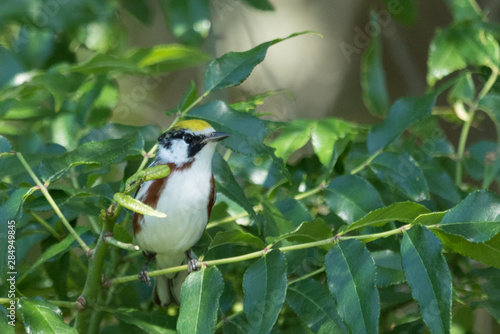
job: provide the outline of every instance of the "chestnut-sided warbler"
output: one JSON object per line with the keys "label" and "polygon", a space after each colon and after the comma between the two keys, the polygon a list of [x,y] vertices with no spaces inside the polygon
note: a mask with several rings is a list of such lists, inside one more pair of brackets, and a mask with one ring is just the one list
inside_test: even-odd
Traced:
{"label": "chestnut-sided warbler", "polygon": [[[191,260],[189,254],[190,250],[202,236],[209,218],[216,196],[213,174],[211,168],[211,162],[218,141],[228,138],[228,134],[217,132],[207,122],[200,120],[188,120],[180,122],[159,137],[157,153],[152,165],[167,164],[170,168],[170,173],[167,177],[145,182],[141,185],[136,194],[136,199],[150,206],[158,211],[166,214],[166,218],[159,218],[135,213],[133,219],[133,228],[135,237],[144,254],[151,260],[156,257],[157,269],[185,264]],[[166,306],[173,302],[180,305],[180,287],[189,272],[179,272],[156,277],[153,295],[154,302],[161,306]],[[139,275],[142,280],[149,282],[146,264]]]}

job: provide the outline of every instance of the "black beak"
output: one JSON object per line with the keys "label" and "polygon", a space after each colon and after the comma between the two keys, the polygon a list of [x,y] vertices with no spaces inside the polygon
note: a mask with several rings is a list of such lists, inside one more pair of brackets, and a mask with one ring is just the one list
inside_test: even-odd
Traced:
{"label": "black beak", "polygon": [[217,142],[227,138],[230,136],[229,134],[221,132],[215,132],[206,137],[205,140],[207,142]]}

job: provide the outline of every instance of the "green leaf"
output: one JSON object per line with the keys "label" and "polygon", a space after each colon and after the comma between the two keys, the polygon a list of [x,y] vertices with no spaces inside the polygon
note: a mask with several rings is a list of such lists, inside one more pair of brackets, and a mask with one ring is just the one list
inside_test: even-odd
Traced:
{"label": "green leaf", "polygon": [[[3,305],[0,305],[0,332],[6,334],[14,334],[15,332],[15,326],[9,324],[9,322],[14,321],[15,324],[15,303],[14,306],[14,314],[10,315],[9,313],[10,313],[6,308],[12,307],[11,306],[11,304],[7,304],[5,308]],[[14,318],[9,318],[12,316]]]}
{"label": "green leaf", "polygon": [[469,21],[478,20],[482,19],[484,14],[482,13],[480,8],[475,1],[465,0],[445,0],[453,15],[455,22],[462,21]]}
{"label": "green leaf", "polygon": [[[125,323],[133,325],[145,332],[151,334],[173,334],[177,333],[175,330],[166,328],[167,324],[163,323],[155,323],[152,321],[148,321],[147,317],[148,316],[140,312],[135,312],[131,311],[127,312],[121,312],[115,309],[111,309],[109,313],[113,315],[121,321]],[[162,316],[165,318],[165,315]]]}
{"label": "green leaf", "polygon": [[375,262],[376,268],[376,283],[377,287],[385,287],[401,283],[405,281],[403,270],[401,263],[401,255],[390,250],[385,250],[381,251],[373,252],[370,254]]}
{"label": "green leaf", "polygon": [[143,71],[150,73],[161,73],[170,72],[190,67],[196,66],[211,59],[210,56],[202,52],[198,48],[189,46],[173,44],[168,44],[164,45],[159,45],[149,48],[144,48],[134,49],[127,54],[126,60],[138,66]]}
{"label": "green leaf", "polygon": [[404,234],[401,249],[402,261],[406,279],[411,289],[412,295],[419,305],[423,319],[432,333],[450,333],[451,319],[452,291],[451,276],[445,259],[442,253],[440,241],[434,234],[424,227],[420,225],[415,225]]}
{"label": "green leaf", "polygon": [[430,115],[436,100],[436,93],[432,93],[421,97],[405,97],[398,100],[392,105],[388,115],[383,122],[377,125],[373,126],[368,135],[367,140],[367,147],[370,154],[374,154],[376,152],[385,148],[390,144],[412,125]]}
{"label": "green leaf", "polygon": [[469,22],[463,22],[445,29],[437,31],[431,43],[429,51],[427,81],[432,86],[440,79],[457,70],[463,69],[470,65],[475,66],[480,66],[497,67],[500,61],[500,48],[498,43],[490,33],[478,28]]}
{"label": "green leaf", "polygon": [[329,208],[336,214],[346,222],[350,223],[360,219],[371,211],[384,206],[380,196],[373,186],[364,179],[358,176],[352,175],[344,175],[333,180],[325,189],[325,200]]}
{"label": "green leaf", "polygon": [[184,44],[195,46],[199,46],[208,35],[211,27],[209,1],[207,0],[162,0],[163,13],[167,21],[174,36]]}
{"label": "green leaf", "polygon": [[125,73],[130,73],[143,74],[146,72],[141,69],[134,63],[126,59],[122,59],[112,55],[106,54],[95,54],[94,56],[87,60],[79,64],[73,65],[68,68],[70,71],[77,72],[88,75],[93,74],[103,74],[112,72]]}
{"label": "green leaf", "polygon": [[209,250],[218,246],[228,244],[232,244],[248,246],[258,249],[263,249],[267,246],[262,240],[250,233],[247,233],[240,230],[232,230],[226,231],[218,232],[213,239],[210,244],[208,248]]}
{"label": "green leaf", "polygon": [[450,203],[450,205],[454,205],[461,201],[462,197],[457,186],[452,178],[445,169],[440,166],[435,160],[431,159],[427,159],[426,161],[420,164],[420,166],[424,175],[429,188],[429,192],[436,195]]}
{"label": "green leaf", "polygon": [[[282,240],[287,240],[293,242],[305,243],[308,242],[323,240],[334,237],[333,236],[331,229],[328,227],[323,219],[318,218],[310,222],[303,222],[296,230],[282,235],[275,239],[272,243],[276,243]],[[325,247],[330,248],[327,244]]]}
{"label": "green leaf", "polygon": [[2,73],[0,80],[0,88],[5,85],[9,83],[15,76],[25,71],[22,66],[18,61],[16,57],[8,50],[1,46],[0,47],[0,73]]}
{"label": "green leaf", "polygon": [[397,154],[390,152],[384,152],[376,157],[371,163],[370,166],[380,180],[385,183],[399,190],[407,198],[414,201],[422,201],[430,197],[427,183],[422,171],[413,158],[406,153],[401,154]]}
{"label": "green leaf", "polygon": [[0,155],[2,155],[2,153],[6,153],[11,151],[12,148],[9,142],[5,137],[0,135]]}
{"label": "green leaf", "polygon": [[126,188],[124,192],[128,194],[135,190],[139,186],[141,182],[150,181],[152,180],[164,178],[170,174],[170,167],[167,165],[160,164],[162,165],[157,165],[147,168],[136,173],[127,179],[126,184]]}
{"label": "green leaf", "polygon": [[273,11],[274,9],[274,8],[271,3],[267,0],[244,0],[244,2],[257,9],[265,11]]}
{"label": "green leaf", "polygon": [[252,216],[253,219],[258,220],[258,218],[253,208],[253,206],[236,180],[230,168],[225,160],[217,153],[215,153],[212,161],[214,177],[216,184],[216,189],[232,200],[239,205]]}
{"label": "green leaf", "polygon": [[263,61],[269,47],[282,41],[311,32],[304,32],[296,33],[284,38],[275,39],[261,44],[250,50],[243,52],[229,52],[214,60],[208,66],[205,76],[205,92],[236,86],[242,83],[251,73],[256,66]]}
{"label": "green leaf", "polygon": [[21,315],[24,326],[27,333],[46,333],[50,334],[69,333],[77,333],[76,329],[71,327],[63,321],[61,310],[57,307],[42,299],[36,299],[20,298],[17,304],[17,310]]}
{"label": "green leaf", "polygon": [[345,230],[345,232],[366,227],[367,226],[381,226],[392,221],[397,221],[407,223],[411,222],[420,215],[431,212],[427,208],[419,204],[412,202],[397,202],[399,203],[394,203],[386,207],[375,210],[369,213],[361,219],[349,225]]}
{"label": "green leaf", "polygon": [[285,90],[272,90],[246,98],[244,101],[237,102],[230,105],[231,108],[237,111],[244,112],[248,112],[252,113],[255,112],[257,107],[263,105],[265,99],[275,96],[280,95],[286,95],[288,98],[293,99],[293,93],[289,91]]}
{"label": "green leaf", "polygon": [[284,303],[287,286],[286,261],[284,255],[276,248],[258,260],[248,268],[244,275],[243,280],[244,301],[243,305],[246,316],[248,326],[246,333],[266,334],[270,332],[277,319],[279,313]]}
{"label": "green leaf", "polygon": [[449,95],[449,99],[452,104],[459,101],[470,103],[473,103],[476,94],[476,90],[474,82],[472,78],[472,72],[464,72],[458,79],[455,83],[450,91]]}
{"label": "green leaf", "polygon": [[434,225],[439,224],[446,213],[447,212],[431,212],[433,213],[423,214],[419,215],[412,223],[413,224],[430,225]]}
{"label": "green leaf", "polygon": [[433,233],[437,235],[445,247],[449,250],[480,262],[488,266],[496,267],[500,269],[500,234],[498,234],[485,243],[479,243],[469,242],[462,237],[449,234],[433,228]]}
{"label": "green leaf", "polygon": [[265,221],[263,228],[264,230],[264,234],[267,238],[266,237],[266,241],[270,242],[280,235],[288,233],[294,230],[296,227],[293,222],[280,211],[275,204],[268,201],[262,201],[264,221]]}
{"label": "green leaf", "polygon": [[181,290],[181,294],[182,304],[181,302],[179,317],[177,323],[177,330],[181,333],[210,333],[214,332],[216,323],[219,300],[223,290],[224,286],[223,278],[219,270],[215,267],[211,267],[195,272],[191,273],[183,284]]}
{"label": "green leaf", "polygon": [[116,193],[113,197],[114,201],[115,201],[120,205],[134,212],[144,215],[155,217],[162,218],[166,217],[166,214],[161,212],[157,211],[148,205],[139,201],[131,196],[120,193]]}
{"label": "green leaf", "polygon": [[346,329],[338,314],[329,291],[326,286],[315,280],[311,279],[306,279],[289,285],[286,296],[286,302],[294,311],[297,315],[313,332],[317,332],[326,322],[333,322],[337,327],[341,333],[345,333]]}
{"label": "green leaf", "polygon": [[313,127],[311,136],[313,148],[321,163],[327,168],[331,169],[336,161],[341,152],[335,152],[336,147],[335,146],[340,140],[349,138],[349,135],[354,134],[357,132],[354,125],[338,119],[332,118],[327,118],[315,122],[317,126]]}
{"label": "green leaf", "polygon": [[300,119],[295,119],[286,124],[286,125],[280,134],[269,146],[276,148],[275,154],[286,162],[291,155],[296,151],[306,145],[310,138],[313,130],[317,126],[315,121]]}
{"label": "green leaf", "polygon": [[275,167],[285,176],[289,178],[289,173],[282,160],[276,157],[273,149],[263,143],[267,134],[267,130],[260,120],[252,115],[247,113],[237,112],[233,110],[223,101],[214,101],[203,105],[193,110],[188,114],[187,118],[197,118],[205,120],[215,127],[219,131],[223,131],[231,136],[221,143],[227,147],[236,152],[252,156],[263,155],[271,158]]}
{"label": "green leaf", "polygon": [[462,202],[447,212],[444,216],[439,227],[445,232],[449,234],[461,236],[471,242],[483,242],[487,241],[500,232],[500,197],[493,193],[484,190],[472,192]]}
{"label": "green leaf", "polygon": [[375,264],[368,251],[360,241],[352,239],[339,242],[332,247],[325,257],[326,270],[329,288],[338,306],[337,310],[339,315],[342,319],[349,333],[378,333],[380,309],[379,301],[379,295],[376,286],[376,269]]}
{"label": "green leaf", "polygon": [[[0,253],[7,254],[8,248],[8,241],[9,221],[16,221],[21,218],[18,215],[21,211],[22,206],[24,201],[27,197],[33,193],[33,188],[20,188],[10,193],[8,198],[0,208],[0,217],[4,217],[2,218],[5,219],[4,223],[0,224]],[[2,256],[4,257],[0,257],[0,268],[4,273],[10,271],[7,268],[7,256]],[[0,280],[0,284],[3,284],[5,277],[1,275]],[[19,260],[19,254],[17,254],[18,258]]]}
{"label": "green leaf", "polygon": [[[18,277],[17,283],[19,283],[27,277],[31,273],[42,264],[53,257],[57,256],[69,250],[72,245],[74,245],[75,238],[72,234],[68,234],[63,240],[49,247],[44,253],[40,255],[32,266],[26,271],[23,274],[19,279]],[[85,226],[77,226],[75,229],[76,233],[80,236],[89,230]]]}
{"label": "green leaf", "polygon": [[[386,80],[382,60],[382,47],[379,33],[371,38],[372,39],[361,60],[361,83],[364,103],[372,115],[380,117],[386,116],[389,110],[389,98],[387,90]],[[372,24],[378,24],[376,14],[372,11],[370,15]]]}
{"label": "green leaf", "polygon": [[173,45],[159,45],[149,48],[139,48],[131,50],[126,56],[122,57],[115,56],[108,54],[97,54],[84,62],[68,67],[70,71],[77,72],[88,75],[93,74],[120,73],[119,74],[144,74],[169,72],[195,66],[209,60],[210,56],[193,47],[171,44]]}
{"label": "green leaf", "polygon": [[[500,130],[500,94],[494,93],[490,93],[485,96],[479,101],[479,108],[487,113],[488,115],[496,125],[497,131]],[[498,135],[500,141],[500,132]]]}
{"label": "green leaf", "polygon": [[89,142],[82,145],[70,152],[68,152],[54,159],[45,159],[40,167],[42,179],[52,182],[60,177],[72,167],[84,164],[92,164],[107,165],[131,155],[140,154],[144,145],[141,137],[137,135],[119,139],[113,139],[100,142]]}

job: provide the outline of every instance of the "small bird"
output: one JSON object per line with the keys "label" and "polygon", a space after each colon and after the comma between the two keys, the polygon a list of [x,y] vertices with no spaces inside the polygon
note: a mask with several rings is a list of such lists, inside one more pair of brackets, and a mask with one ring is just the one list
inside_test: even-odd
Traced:
{"label": "small bird", "polygon": [[[165,164],[170,167],[170,173],[167,177],[144,182],[137,191],[135,198],[158,211],[166,214],[166,218],[160,218],[133,213],[133,231],[138,244],[148,260],[138,277],[149,284],[149,278],[147,274],[147,264],[156,257],[158,269],[181,265],[189,263],[191,269],[197,260],[191,261],[190,250],[202,236],[208,221],[216,196],[214,178],[211,168],[211,162],[217,143],[230,135],[215,131],[211,125],[201,120],[188,120],[180,122],[159,137],[158,142],[158,147],[155,159],[151,166]],[[178,272],[156,277],[153,293],[154,302],[161,306],[166,306],[172,303],[180,304],[180,288],[189,272]]]}

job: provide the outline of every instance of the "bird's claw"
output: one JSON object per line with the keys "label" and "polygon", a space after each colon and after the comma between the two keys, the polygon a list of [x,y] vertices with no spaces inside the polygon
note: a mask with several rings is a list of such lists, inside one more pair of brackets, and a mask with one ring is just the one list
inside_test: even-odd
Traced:
{"label": "bird's claw", "polygon": [[149,275],[148,276],[147,266],[144,266],[141,270],[138,275],[139,279],[139,281],[146,283],[149,286],[151,286],[151,281]]}
{"label": "bird's claw", "polygon": [[199,270],[198,264],[198,260],[196,259],[191,259],[190,261],[189,259],[187,266],[188,264],[188,273]]}

